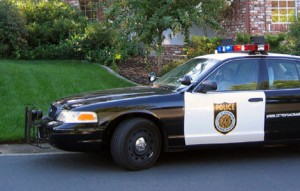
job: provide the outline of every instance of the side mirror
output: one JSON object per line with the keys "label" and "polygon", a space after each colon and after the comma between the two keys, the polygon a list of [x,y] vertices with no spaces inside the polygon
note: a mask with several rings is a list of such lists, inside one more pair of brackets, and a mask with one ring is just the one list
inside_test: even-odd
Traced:
{"label": "side mirror", "polygon": [[186,85],[190,85],[192,83],[192,79],[191,76],[187,75],[186,75],[181,79],[180,80],[181,84]]}
{"label": "side mirror", "polygon": [[148,76],[149,77],[149,81],[152,82],[154,82],[157,78],[157,77],[155,72],[151,72]]}
{"label": "side mirror", "polygon": [[213,91],[217,90],[217,83],[214,81],[206,80],[195,89],[196,92],[207,93],[205,92]]}

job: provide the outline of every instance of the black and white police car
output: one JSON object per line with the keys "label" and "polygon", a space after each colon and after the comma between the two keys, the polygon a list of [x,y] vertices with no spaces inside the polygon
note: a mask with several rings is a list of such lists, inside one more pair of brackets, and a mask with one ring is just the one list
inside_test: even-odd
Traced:
{"label": "black and white police car", "polygon": [[289,55],[267,53],[270,45],[260,44],[247,44],[249,45],[221,46],[217,48],[219,53],[200,56],[190,60],[157,79],[152,87],[139,86],[127,88],[85,93],[61,99],[52,103],[47,116],[43,117],[40,121],[39,131],[41,136],[46,138],[54,146],[63,150],[76,151],[87,151],[93,149],[99,150],[109,148],[115,162],[126,169],[135,170],[146,169],[154,165],[161,152],[168,151],[184,150],[192,147],[215,146],[249,143],[267,144],[283,141],[295,141],[300,140],[300,57]]}

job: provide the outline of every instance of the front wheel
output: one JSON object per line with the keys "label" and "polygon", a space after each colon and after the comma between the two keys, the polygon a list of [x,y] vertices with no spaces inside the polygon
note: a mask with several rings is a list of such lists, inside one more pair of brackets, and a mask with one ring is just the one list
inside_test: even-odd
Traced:
{"label": "front wheel", "polygon": [[120,124],[115,131],[112,137],[111,146],[111,153],[115,162],[119,165],[127,169],[134,170],[141,170],[149,168],[153,166],[159,156],[161,149],[161,135],[156,125],[152,121],[142,118],[133,118],[125,121]]}

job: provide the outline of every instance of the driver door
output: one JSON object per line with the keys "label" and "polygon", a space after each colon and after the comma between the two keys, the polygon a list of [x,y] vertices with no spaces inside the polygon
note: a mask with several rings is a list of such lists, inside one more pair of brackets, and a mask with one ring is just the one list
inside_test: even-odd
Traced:
{"label": "driver door", "polygon": [[213,144],[239,143],[244,142],[257,142],[264,141],[265,105],[266,99],[264,91],[258,91],[259,65],[260,59],[244,59],[242,60],[229,61],[218,68],[205,80],[211,80],[216,81],[218,87],[216,91],[204,93],[188,92],[185,93],[184,131],[186,145]]}

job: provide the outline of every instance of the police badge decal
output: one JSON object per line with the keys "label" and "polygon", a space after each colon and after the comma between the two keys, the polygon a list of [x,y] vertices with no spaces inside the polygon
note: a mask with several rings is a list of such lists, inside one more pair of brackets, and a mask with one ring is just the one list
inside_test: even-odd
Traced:
{"label": "police badge decal", "polygon": [[235,128],[237,120],[237,108],[236,103],[229,103],[223,102],[225,103],[218,104],[214,104],[214,125],[216,130],[224,135],[230,132]]}

